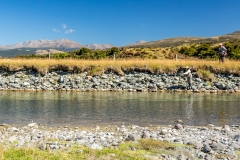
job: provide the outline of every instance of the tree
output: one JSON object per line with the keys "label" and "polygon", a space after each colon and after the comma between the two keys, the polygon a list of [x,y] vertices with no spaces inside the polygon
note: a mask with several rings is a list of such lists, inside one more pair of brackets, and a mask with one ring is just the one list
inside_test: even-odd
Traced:
{"label": "tree", "polygon": [[94,59],[99,59],[106,58],[107,52],[104,50],[96,50],[94,53]]}
{"label": "tree", "polygon": [[119,53],[118,47],[112,47],[109,53],[110,56],[115,54],[116,55],[120,54]]}
{"label": "tree", "polygon": [[195,45],[190,46],[189,48],[185,47],[182,47],[179,51],[179,53],[186,54],[184,55],[190,56],[194,56],[194,54],[195,54],[197,49],[196,49]]}
{"label": "tree", "polygon": [[211,47],[209,43],[201,43],[203,44],[199,44],[201,45],[197,47],[197,52],[196,50],[195,56],[197,56],[201,58],[211,58],[213,56],[214,52]]}
{"label": "tree", "polygon": [[85,55],[91,53],[91,50],[87,48],[84,47],[80,49],[79,52],[75,53],[78,55]]}

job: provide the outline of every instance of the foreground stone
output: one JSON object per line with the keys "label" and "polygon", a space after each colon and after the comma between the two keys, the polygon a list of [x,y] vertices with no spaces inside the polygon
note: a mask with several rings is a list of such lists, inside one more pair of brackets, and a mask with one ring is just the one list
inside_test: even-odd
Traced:
{"label": "foreground stone", "polygon": [[[32,123],[23,127],[16,127],[8,125],[0,125],[0,143],[3,148],[7,149],[11,147],[37,148],[41,150],[61,150],[65,148],[69,150],[73,145],[86,146],[92,149],[100,150],[106,147],[117,147],[120,143],[124,143],[127,141],[136,141],[136,142],[142,138],[169,142],[174,144],[178,144],[183,147],[177,147],[166,154],[157,155],[153,156],[145,155],[146,159],[214,159],[239,159],[240,141],[240,128],[236,125],[230,126],[226,125],[222,127],[216,127],[211,124],[207,126],[202,126],[198,127],[194,126],[185,126],[181,124],[177,124],[174,126],[155,126],[141,127],[136,125],[106,126],[98,126],[94,128],[80,127],[57,127],[55,128],[40,126],[35,123]],[[134,147],[130,150],[137,150]],[[81,150],[78,151],[80,154]]]}

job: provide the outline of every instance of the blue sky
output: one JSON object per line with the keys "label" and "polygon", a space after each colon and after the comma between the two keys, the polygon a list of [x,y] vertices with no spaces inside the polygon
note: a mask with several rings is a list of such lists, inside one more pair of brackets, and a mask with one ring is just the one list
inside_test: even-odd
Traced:
{"label": "blue sky", "polygon": [[139,40],[152,41],[175,37],[189,36],[208,37],[221,35],[233,32],[240,29],[240,0],[0,0],[0,45],[4,45],[13,44],[30,40],[46,39],[53,40],[65,38],[72,40],[84,45],[96,43],[99,44],[111,44],[117,46],[121,46],[133,43]]}

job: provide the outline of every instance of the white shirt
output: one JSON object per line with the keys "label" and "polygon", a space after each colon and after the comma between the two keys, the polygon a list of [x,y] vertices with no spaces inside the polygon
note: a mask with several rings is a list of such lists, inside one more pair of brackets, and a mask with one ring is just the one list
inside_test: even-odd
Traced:
{"label": "white shirt", "polygon": [[183,74],[183,75],[187,75],[187,74],[191,73],[191,70],[189,69],[184,73]]}
{"label": "white shirt", "polygon": [[219,49],[219,54],[222,55],[226,53],[227,51],[227,49],[223,46],[222,45]]}

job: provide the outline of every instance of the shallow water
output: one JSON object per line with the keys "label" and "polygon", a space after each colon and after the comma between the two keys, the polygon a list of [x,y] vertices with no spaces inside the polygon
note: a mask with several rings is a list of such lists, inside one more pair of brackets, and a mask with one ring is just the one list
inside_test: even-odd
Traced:
{"label": "shallow water", "polygon": [[183,120],[185,125],[206,125],[210,123],[217,125],[222,125],[226,124],[233,125],[238,125],[240,121],[240,94],[210,94],[186,93],[146,92],[142,93],[122,92],[16,92],[2,91],[0,94],[0,123],[14,124],[21,126],[33,122],[45,125],[52,126],[68,125],[73,126],[79,126],[110,125],[116,124],[118,125],[122,122],[140,125],[147,125],[151,124],[156,125],[165,125],[174,124],[174,121],[179,119]]}

